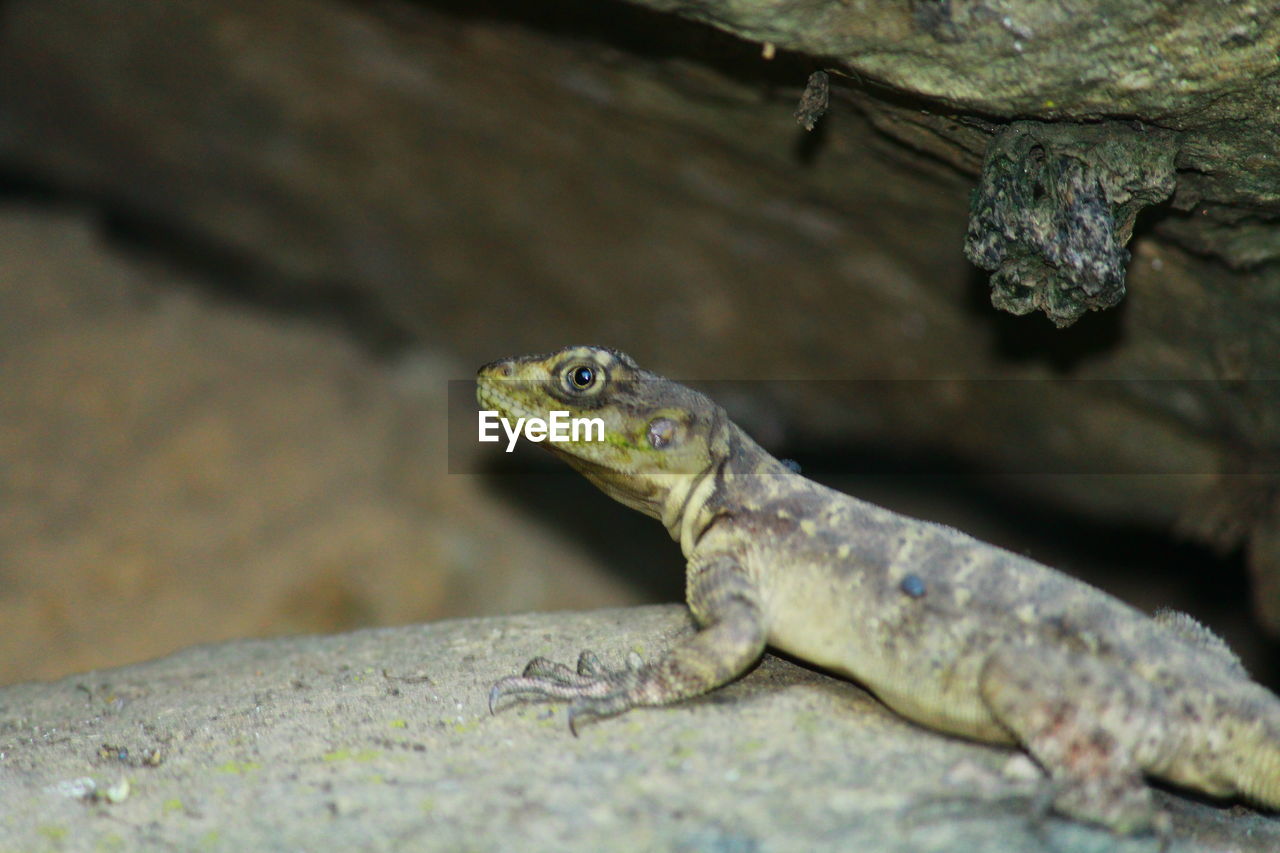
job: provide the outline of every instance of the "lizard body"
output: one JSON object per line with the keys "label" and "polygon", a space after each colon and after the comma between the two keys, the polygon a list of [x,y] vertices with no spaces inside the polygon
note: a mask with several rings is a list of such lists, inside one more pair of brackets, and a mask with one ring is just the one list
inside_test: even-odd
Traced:
{"label": "lizard body", "polygon": [[540,658],[494,686],[490,704],[512,694],[570,701],[570,717],[617,714],[637,706],[669,704],[710,691],[747,671],[768,644],[858,681],[903,717],[948,733],[1026,749],[1052,778],[1057,811],[1125,833],[1164,827],[1143,777],[1149,775],[1216,796],[1237,797],[1280,809],[1280,699],[1252,680],[1224,643],[1189,617],[1170,611],[1150,617],[1081,581],[947,527],[899,515],[811,482],[772,457],[729,420],[722,408],[691,389],[644,370],[623,354],[596,347],[571,347],[550,355],[515,358],[486,365],[478,375],[478,400],[506,417],[545,417],[554,409],[605,420],[605,440],[545,444],[610,496],[662,521],[687,557],[687,601],[701,630],[654,662],[611,672],[585,651],[576,670]]}

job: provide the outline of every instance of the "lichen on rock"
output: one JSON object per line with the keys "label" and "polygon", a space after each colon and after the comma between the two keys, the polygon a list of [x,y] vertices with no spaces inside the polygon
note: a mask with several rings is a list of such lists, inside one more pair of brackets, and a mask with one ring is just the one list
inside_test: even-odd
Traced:
{"label": "lichen on rock", "polygon": [[1139,210],[1168,198],[1175,186],[1176,137],[1164,131],[1142,131],[1114,124],[1084,126],[1018,122],[1010,125],[993,140],[986,154],[980,182],[972,197],[965,254],[978,266],[991,272],[992,304],[1017,316],[1041,309],[1059,328],[1072,324],[1087,311],[1111,308],[1124,297],[1124,268],[1130,256],[1126,248]]}

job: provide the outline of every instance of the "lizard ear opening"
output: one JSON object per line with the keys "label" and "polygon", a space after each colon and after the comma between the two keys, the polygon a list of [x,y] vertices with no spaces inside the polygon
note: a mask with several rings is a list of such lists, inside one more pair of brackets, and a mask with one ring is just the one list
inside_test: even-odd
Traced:
{"label": "lizard ear opening", "polygon": [[679,437],[679,424],[674,420],[667,417],[657,417],[648,424],[646,432],[647,438],[651,448],[660,450],[667,448]]}

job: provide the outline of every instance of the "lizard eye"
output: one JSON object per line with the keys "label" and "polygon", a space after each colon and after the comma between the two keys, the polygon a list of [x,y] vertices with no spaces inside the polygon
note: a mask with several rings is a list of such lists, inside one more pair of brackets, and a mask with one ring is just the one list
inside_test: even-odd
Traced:
{"label": "lizard eye", "polygon": [[603,376],[603,371],[589,365],[581,364],[569,367],[564,374],[565,383],[570,390],[581,392],[589,389],[600,382]]}
{"label": "lizard eye", "polygon": [[652,449],[662,449],[668,446],[676,437],[678,430],[678,425],[674,420],[664,417],[659,417],[650,422],[647,429],[647,437]]}

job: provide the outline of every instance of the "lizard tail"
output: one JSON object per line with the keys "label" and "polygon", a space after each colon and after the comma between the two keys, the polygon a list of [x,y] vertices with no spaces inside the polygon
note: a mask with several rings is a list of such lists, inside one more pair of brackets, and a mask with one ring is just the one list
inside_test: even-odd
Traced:
{"label": "lizard tail", "polygon": [[1280,810],[1280,741],[1274,741],[1265,744],[1253,754],[1251,763],[1253,767],[1240,778],[1237,783],[1246,799],[1273,810]]}
{"label": "lizard tail", "polygon": [[[1274,810],[1280,810],[1280,706],[1271,705],[1256,721],[1254,725],[1241,727],[1233,741],[1223,752],[1231,756],[1231,775],[1236,789],[1242,797],[1256,804]],[[1276,702],[1273,696],[1269,702]]]}

